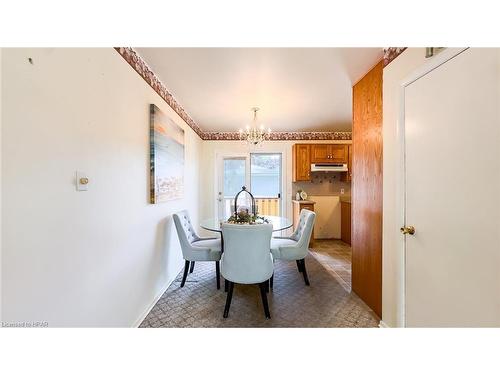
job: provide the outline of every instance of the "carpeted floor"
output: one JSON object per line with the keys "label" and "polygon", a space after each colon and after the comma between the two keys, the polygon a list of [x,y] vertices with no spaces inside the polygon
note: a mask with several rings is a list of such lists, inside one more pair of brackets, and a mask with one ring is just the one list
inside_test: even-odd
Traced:
{"label": "carpeted floor", "polygon": [[369,307],[353,293],[349,293],[313,256],[309,255],[305,260],[311,285],[306,287],[301,273],[298,272],[295,262],[275,261],[274,289],[268,294],[271,316],[270,320],[265,319],[258,285],[235,285],[229,317],[225,320],[222,316],[226,297],[221,276],[221,290],[216,289],[215,262],[197,262],[193,273],[189,274],[184,288],[180,288],[182,271],[143,321],[139,327],[378,327],[379,320]]}

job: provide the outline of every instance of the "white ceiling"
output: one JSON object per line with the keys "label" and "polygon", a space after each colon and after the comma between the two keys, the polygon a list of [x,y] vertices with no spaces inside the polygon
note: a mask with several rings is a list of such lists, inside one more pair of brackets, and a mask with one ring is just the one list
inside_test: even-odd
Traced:
{"label": "white ceiling", "polygon": [[383,57],[382,48],[135,48],[193,120],[205,131],[236,131],[252,121],[251,107],[260,107],[259,122],[275,131],[347,131],[351,129],[352,85]]}

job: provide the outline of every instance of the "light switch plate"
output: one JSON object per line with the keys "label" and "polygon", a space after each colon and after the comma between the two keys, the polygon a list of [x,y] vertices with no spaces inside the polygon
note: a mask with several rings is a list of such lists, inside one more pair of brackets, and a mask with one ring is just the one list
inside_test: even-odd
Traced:
{"label": "light switch plate", "polygon": [[88,189],[89,183],[89,179],[86,173],[79,171],[77,171],[76,174],[76,187],[77,191],[87,191]]}
{"label": "light switch plate", "polygon": [[340,190],[340,194],[344,194],[345,192],[345,191],[342,187]]}

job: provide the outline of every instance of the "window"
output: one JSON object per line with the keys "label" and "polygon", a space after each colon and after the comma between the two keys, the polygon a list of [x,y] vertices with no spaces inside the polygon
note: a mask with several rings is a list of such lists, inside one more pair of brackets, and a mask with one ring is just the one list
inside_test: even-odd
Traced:
{"label": "window", "polygon": [[231,198],[235,196],[241,189],[245,184],[246,175],[245,166],[246,162],[245,158],[232,158],[230,159],[224,159],[224,197]]}
{"label": "window", "polygon": [[251,188],[252,194],[256,197],[275,198],[279,197],[281,190],[281,154],[251,154],[251,168],[250,166]]}

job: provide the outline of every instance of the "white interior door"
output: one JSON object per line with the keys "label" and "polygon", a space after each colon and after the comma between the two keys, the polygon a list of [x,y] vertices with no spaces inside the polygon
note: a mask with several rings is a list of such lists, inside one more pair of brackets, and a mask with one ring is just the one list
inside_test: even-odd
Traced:
{"label": "white interior door", "polygon": [[468,49],[405,87],[405,185],[406,189],[405,226],[415,226],[415,235],[405,235],[406,274],[405,313],[407,326],[500,326],[500,87],[500,53],[498,49]]}

